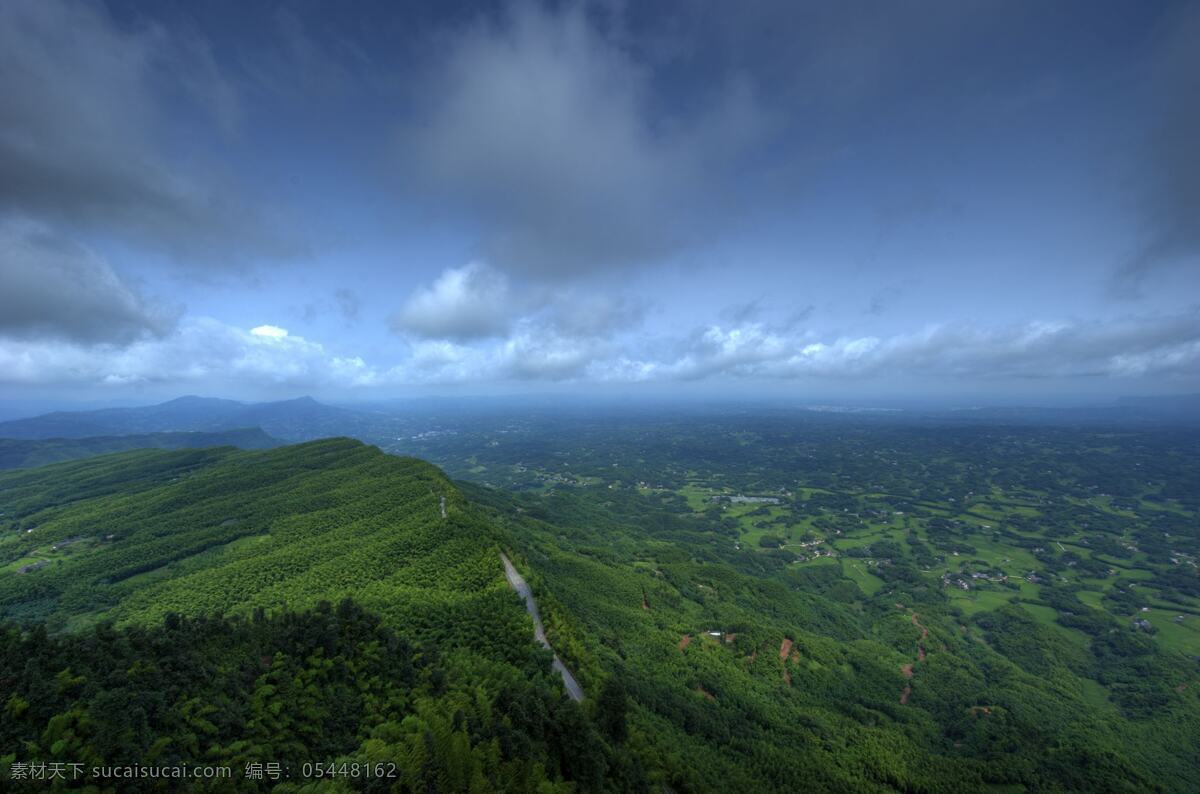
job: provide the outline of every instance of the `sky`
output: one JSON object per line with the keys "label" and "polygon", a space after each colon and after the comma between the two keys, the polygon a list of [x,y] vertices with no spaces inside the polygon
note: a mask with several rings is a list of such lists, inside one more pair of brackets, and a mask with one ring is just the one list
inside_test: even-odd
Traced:
{"label": "sky", "polygon": [[997,402],[1200,392],[1200,2],[904,2],[285,3],[9,0],[0,6],[0,398],[15,400],[143,401],[189,394],[265,400],[306,394],[340,400],[451,394],[667,395],[834,399],[940,398]]}

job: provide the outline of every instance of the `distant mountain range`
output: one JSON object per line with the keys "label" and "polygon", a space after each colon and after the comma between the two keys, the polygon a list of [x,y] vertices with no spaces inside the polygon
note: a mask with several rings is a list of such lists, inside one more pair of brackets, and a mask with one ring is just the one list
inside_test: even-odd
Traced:
{"label": "distant mountain range", "polygon": [[267,403],[246,403],[224,399],[186,396],[156,405],[81,411],[59,411],[33,417],[0,422],[0,438],[19,439],[70,439],[170,432],[218,432],[257,427],[271,436],[287,441],[302,441],[338,435],[352,435],[370,416],[356,411],[321,404],[310,397]]}
{"label": "distant mountain range", "polygon": [[1118,398],[1117,403],[1120,407],[1147,409],[1173,414],[1200,415],[1200,394],[1184,394],[1179,395],[1131,396]]}
{"label": "distant mountain range", "polygon": [[26,468],[127,450],[151,448],[172,450],[179,449],[231,446],[249,450],[273,448],[283,443],[256,427],[214,432],[175,432],[78,438],[24,439],[0,438],[0,469]]}
{"label": "distant mountain range", "polygon": [[[457,420],[499,412],[543,413],[548,407],[535,401],[524,407],[506,399],[395,401],[348,407],[326,405],[308,397],[273,402],[249,403],[226,399],[186,396],[156,405],[56,412],[0,422],[0,439],[74,439],[179,432],[217,433],[257,427],[272,438],[292,443],[344,435],[371,443],[382,443],[414,432],[432,416],[453,417]],[[1108,406],[1032,408],[986,407],[967,410],[932,409],[896,411],[869,411],[842,409],[827,414],[835,418],[849,412],[857,421],[917,423],[1058,424],[1194,424],[1200,421],[1200,394],[1164,397],[1122,398]],[[594,418],[614,408],[602,403],[583,408],[577,403],[555,405],[551,412],[584,411]],[[620,408],[625,413],[642,409],[627,404]],[[697,405],[683,409],[703,413],[707,409]],[[653,413],[663,407],[645,407]]]}

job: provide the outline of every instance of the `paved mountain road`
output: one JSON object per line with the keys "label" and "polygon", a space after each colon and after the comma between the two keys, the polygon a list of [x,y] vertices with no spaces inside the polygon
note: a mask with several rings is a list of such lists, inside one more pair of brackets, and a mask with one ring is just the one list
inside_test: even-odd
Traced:
{"label": "paved mountain road", "polygon": [[[545,648],[553,651],[546,637],[542,621],[530,587],[505,554],[501,553],[500,556],[504,566],[506,577],[510,585],[525,601],[527,610],[533,620],[535,632],[535,639]],[[553,668],[561,675],[568,695],[577,702],[584,700],[584,692],[574,677],[555,653],[552,664]]]}

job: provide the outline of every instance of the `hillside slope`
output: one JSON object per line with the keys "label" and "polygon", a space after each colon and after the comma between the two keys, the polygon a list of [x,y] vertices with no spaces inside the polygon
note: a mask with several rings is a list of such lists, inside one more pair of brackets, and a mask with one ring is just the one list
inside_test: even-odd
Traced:
{"label": "hillside slope", "polygon": [[[276,761],[291,780],[331,778],[334,791],[393,783],[407,790],[471,791],[592,790],[636,772],[620,748],[603,741],[581,707],[565,697],[548,652],[533,643],[532,623],[504,579],[496,533],[437,468],[344,438],[267,450],[140,450],[0,474],[0,729],[0,780],[38,762],[83,763],[90,783],[109,785],[105,764],[215,765],[234,772],[235,790],[270,789],[273,781],[244,778],[246,765]],[[123,784],[122,790],[179,790],[160,781]]]}
{"label": "hillside slope", "polygon": [[281,444],[258,427],[212,432],[168,432],[134,435],[41,439],[18,439],[0,438],[0,469],[27,468],[134,449],[177,449],[232,446],[242,449],[267,449]]}
{"label": "hillside slope", "polygon": [[[121,623],[156,623],[166,614],[247,613],[256,608],[303,607],[348,596],[419,626],[443,622],[445,609],[461,612],[466,632],[474,614],[488,611],[487,602],[512,606],[490,529],[470,516],[458,491],[436,468],[417,460],[394,458],[353,440],[336,439],[259,452],[242,452],[227,448],[172,452],[145,450],[0,475],[1,559],[11,565],[39,559],[48,563],[24,574],[0,576],[0,606],[8,617],[36,617],[54,628],[103,617]],[[440,502],[445,497],[447,517],[441,519]]]}

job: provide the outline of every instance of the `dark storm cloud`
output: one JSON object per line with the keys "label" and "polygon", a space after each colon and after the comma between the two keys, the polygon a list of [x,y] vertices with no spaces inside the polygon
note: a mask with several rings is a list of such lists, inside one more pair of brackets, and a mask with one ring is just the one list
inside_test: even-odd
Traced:
{"label": "dark storm cloud", "polygon": [[175,314],[148,300],[118,276],[106,262],[95,254],[33,223],[9,220],[0,225],[0,336],[21,339],[58,339],[87,345],[104,343],[124,345],[140,338],[164,335],[174,327]]}
{"label": "dark storm cloud", "polygon": [[1140,297],[1143,284],[1155,271],[1177,265],[1184,261],[1200,259],[1200,70],[1200,6],[1193,4],[1179,10],[1164,21],[1165,41],[1149,76],[1151,90],[1158,93],[1160,117],[1152,122],[1144,174],[1136,181],[1145,183],[1145,238],[1143,244],[1117,271],[1109,287],[1116,296],[1127,298]]}
{"label": "dark storm cloud", "polygon": [[[592,4],[549,6],[523,2],[445,33],[419,80],[420,88],[398,140],[405,176],[423,191],[471,213],[483,228],[482,254],[507,270],[545,277],[662,261],[803,195],[816,174],[838,158],[862,156],[862,130],[915,114],[1002,104],[1006,97],[985,98],[1001,78],[1012,81],[1018,94],[1043,78],[1043,62],[1062,48],[1053,41],[1079,24],[1067,14],[1045,14],[1029,32],[1020,26],[1022,11],[1004,3],[818,4],[753,2],[733,9],[726,4]],[[1003,47],[1019,35],[1022,47],[1019,58]],[[900,221],[882,218],[880,236]],[[1015,61],[1009,73],[1000,74],[1005,58]],[[875,153],[888,161],[901,151]],[[904,206],[909,215],[929,212]]]}
{"label": "dark storm cloud", "polygon": [[703,107],[684,119],[658,118],[647,73],[611,40],[599,33],[579,7],[550,12],[522,3],[497,22],[480,22],[451,37],[445,56],[431,64],[417,117],[400,132],[399,151],[409,170],[442,197],[475,214],[485,228],[484,251],[488,259],[511,270],[551,277],[664,258],[697,234],[697,208],[716,203],[712,180],[758,135],[758,105],[748,86],[732,78],[714,86]]}
{"label": "dark storm cloud", "polygon": [[209,170],[203,175],[180,166],[184,154],[165,151],[156,135],[166,127],[165,104],[183,104],[193,111],[182,123],[212,126],[229,134],[237,127],[239,111],[234,89],[221,75],[207,43],[193,36],[176,35],[154,25],[119,28],[100,4],[17,0],[0,4],[0,150],[0,209],[118,235],[184,260],[226,264],[257,256],[280,257],[298,254],[303,248],[273,225],[272,219],[240,198],[231,181],[224,184]]}

